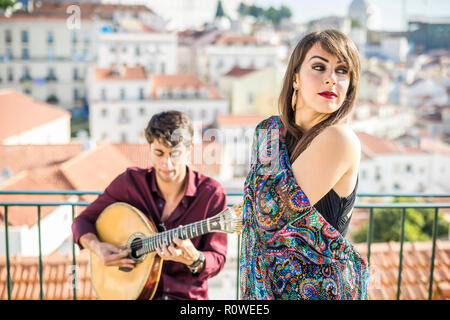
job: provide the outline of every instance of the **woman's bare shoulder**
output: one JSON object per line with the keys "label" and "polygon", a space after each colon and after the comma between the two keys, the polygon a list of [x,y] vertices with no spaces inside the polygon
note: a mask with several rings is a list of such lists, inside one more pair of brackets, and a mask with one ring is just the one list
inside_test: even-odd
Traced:
{"label": "woman's bare shoulder", "polygon": [[360,141],[358,137],[351,127],[345,124],[337,124],[330,126],[326,127],[317,137],[318,143],[322,143],[327,145],[333,148],[341,148],[343,147],[353,149],[357,152],[360,151],[361,147]]}

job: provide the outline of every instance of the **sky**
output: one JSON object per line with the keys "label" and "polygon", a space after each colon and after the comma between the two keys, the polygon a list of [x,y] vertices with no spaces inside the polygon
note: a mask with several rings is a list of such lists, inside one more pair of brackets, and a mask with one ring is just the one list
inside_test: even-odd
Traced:
{"label": "sky", "polygon": [[[381,30],[398,31],[404,30],[404,20],[402,7],[404,2],[407,15],[408,16],[450,17],[450,0],[369,0],[378,9],[375,18],[375,29]],[[304,23],[320,17],[336,15],[337,16],[344,16],[348,13],[348,8],[353,0],[255,0],[255,4],[264,7],[273,6],[277,8],[283,4],[289,7],[293,14],[294,21]]]}

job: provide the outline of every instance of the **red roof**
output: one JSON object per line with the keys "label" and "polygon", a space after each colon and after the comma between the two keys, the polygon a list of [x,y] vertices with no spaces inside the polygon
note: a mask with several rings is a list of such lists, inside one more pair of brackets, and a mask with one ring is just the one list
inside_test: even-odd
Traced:
{"label": "red roof", "polygon": [[[431,242],[404,242],[402,280],[400,300],[428,300],[428,289],[431,253]],[[371,249],[371,280],[369,286],[369,298],[373,300],[396,300],[399,253],[399,243],[388,243],[373,243]],[[71,285],[72,256],[54,255],[43,257],[43,268],[44,298],[50,300],[54,299],[65,300],[73,298],[73,289]],[[27,299],[39,299],[39,262],[37,257],[11,257],[12,299],[16,300]],[[443,241],[437,240],[433,288],[433,299],[450,299],[450,241]],[[90,283],[88,251],[83,249],[76,258],[77,262],[78,282],[77,299],[81,300],[88,299],[97,299]],[[0,299],[8,299],[6,277],[6,260],[4,256],[0,258]],[[365,255],[367,251],[367,243],[355,245],[360,253]]]}
{"label": "red roof", "polygon": [[151,85],[152,89],[151,96],[155,98],[157,97],[157,93],[159,89],[167,90],[180,89],[208,89],[208,98],[219,98],[220,96],[216,88],[212,85],[205,83],[201,80],[194,74],[176,74],[172,75],[162,74],[154,74],[150,76]]}
{"label": "red roof", "polygon": [[25,94],[16,91],[12,89],[0,90],[0,142],[5,139],[19,134],[40,126],[55,120],[62,118],[70,117],[70,113],[67,111],[49,104],[43,103],[36,101],[31,97]]}
{"label": "red roof", "polygon": [[[43,256],[42,260],[43,264],[43,285],[44,299],[49,300],[73,300],[72,269],[72,257],[58,254],[54,254],[49,256]],[[10,269],[12,289],[10,297],[14,300],[40,300],[39,264],[38,257],[28,257],[16,256],[10,258]],[[77,291],[76,295],[78,300],[86,300],[97,299],[91,284],[90,278],[89,261],[89,252],[83,249],[76,258],[77,286]],[[0,300],[4,300],[8,299],[6,260],[5,255],[0,258]]]}
{"label": "red roof", "polygon": [[227,73],[226,72],[225,76],[236,77],[241,77],[251,73],[257,70],[258,69],[252,68],[242,68],[236,65]]}
{"label": "red roof", "polygon": [[[432,242],[405,242],[403,248],[403,265],[400,300],[423,300],[428,299],[428,293],[430,273],[430,267],[432,248]],[[369,295],[370,299],[379,300],[392,300],[396,299],[398,275],[400,244],[396,242],[389,242],[387,243],[373,243],[371,246],[371,278],[369,286]],[[436,246],[436,251],[434,275],[432,298],[450,300],[450,241],[444,241],[438,240]],[[367,253],[367,243],[357,244],[358,251],[365,257]]]}
{"label": "red roof", "polygon": [[228,35],[226,34],[221,36],[216,40],[216,44],[255,44],[258,42],[257,41],[256,37],[252,36],[242,35]]}
{"label": "red roof", "polygon": [[97,67],[94,69],[95,79],[99,81],[110,80],[145,80],[147,77],[145,70],[143,66],[138,65],[138,66],[129,67],[129,66],[105,67]]}

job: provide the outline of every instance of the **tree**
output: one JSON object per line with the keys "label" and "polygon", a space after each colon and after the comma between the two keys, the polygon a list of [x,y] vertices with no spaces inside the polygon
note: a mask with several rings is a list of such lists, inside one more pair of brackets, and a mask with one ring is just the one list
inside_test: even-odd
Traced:
{"label": "tree", "polygon": [[216,18],[219,17],[224,17],[225,15],[222,5],[221,0],[219,0],[218,3],[218,4],[216,12]]}
{"label": "tree", "polygon": [[[373,208],[373,229],[372,242],[400,241],[401,233],[401,218],[403,209],[393,208]],[[434,219],[434,208],[406,208],[404,236],[404,241],[427,241],[432,239],[432,235]],[[438,214],[438,224],[437,237],[448,237],[450,224],[445,221],[442,214]],[[355,242],[366,242],[368,233],[368,222],[351,235]],[[397,197],[395,202],[411,202],[411,198]]]}

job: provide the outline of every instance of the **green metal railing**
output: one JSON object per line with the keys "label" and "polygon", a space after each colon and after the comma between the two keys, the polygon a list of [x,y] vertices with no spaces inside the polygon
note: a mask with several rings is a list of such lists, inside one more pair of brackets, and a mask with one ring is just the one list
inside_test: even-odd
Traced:
{"label": "green metal railing", "polygon": [[[406,208],[430,208],[434,209],[434,215],[432,235],[432,251],[430,267],[430,279],[428,291],[428,299],[432,300],[434,270],[435,266],[436,246],[438,223],[438,210],[441,208],[450,208],[450,202],[441,203],[419,202],[397,202],[395,203],[359,203],[355,204],[354,208],[364,208],[369,209],[369,222],[367,240],[367,260],[370,266],[371,251],[371,247],[373,240],[373,224],[374,209],[381,208],[397,208],[402,209],[400,242],[399,263],[397,287],[397,292],[396,299],[400,300],[402,278],[403,248],[405,234]],[[27,201],[0,201],[0,207],[4,207],[5,239],[8,299],[11,300],[11,292],[12,288],[10,268],[8,208],[12,206],[32,206],[37,207],[38,225],[39,269],[40,293],[40,299],[44,301],[43,280],[43,270],[41,240],[41,207],[46,206],[64,206],[71,205],[72,209],[72,222],[75,217],[75,208],[78,206],[85,207],[91,203],[87,201],[43,201],[39,202]],[[58,191],[0,190],[0,195],[72,195],[76,196],[87,195],[98,195],[102,192],[96,191],[78,191],[74,190]],[[445,198],[450,198],[450,194],[413,193],[403,194],[399,193],[393,194],[365,193],[357,194],[358,198],[369,197],[411,197],[430,198],[434,197]],[[236,293],[236,297],[239,298],[239,266],[240,236],[238,236],[238,244]],[[73,266],[76,266],[76,256],[75,243],[72,243],[72,260]],[[77,281],[76,268],[72,268],[72,278],[75,283]],[[76,283],[73,284],[73,299],[77,300]],[[227,196],[242,196],[242,193],[227,193]],[[229,207],[235,203],[228,203]]]}

